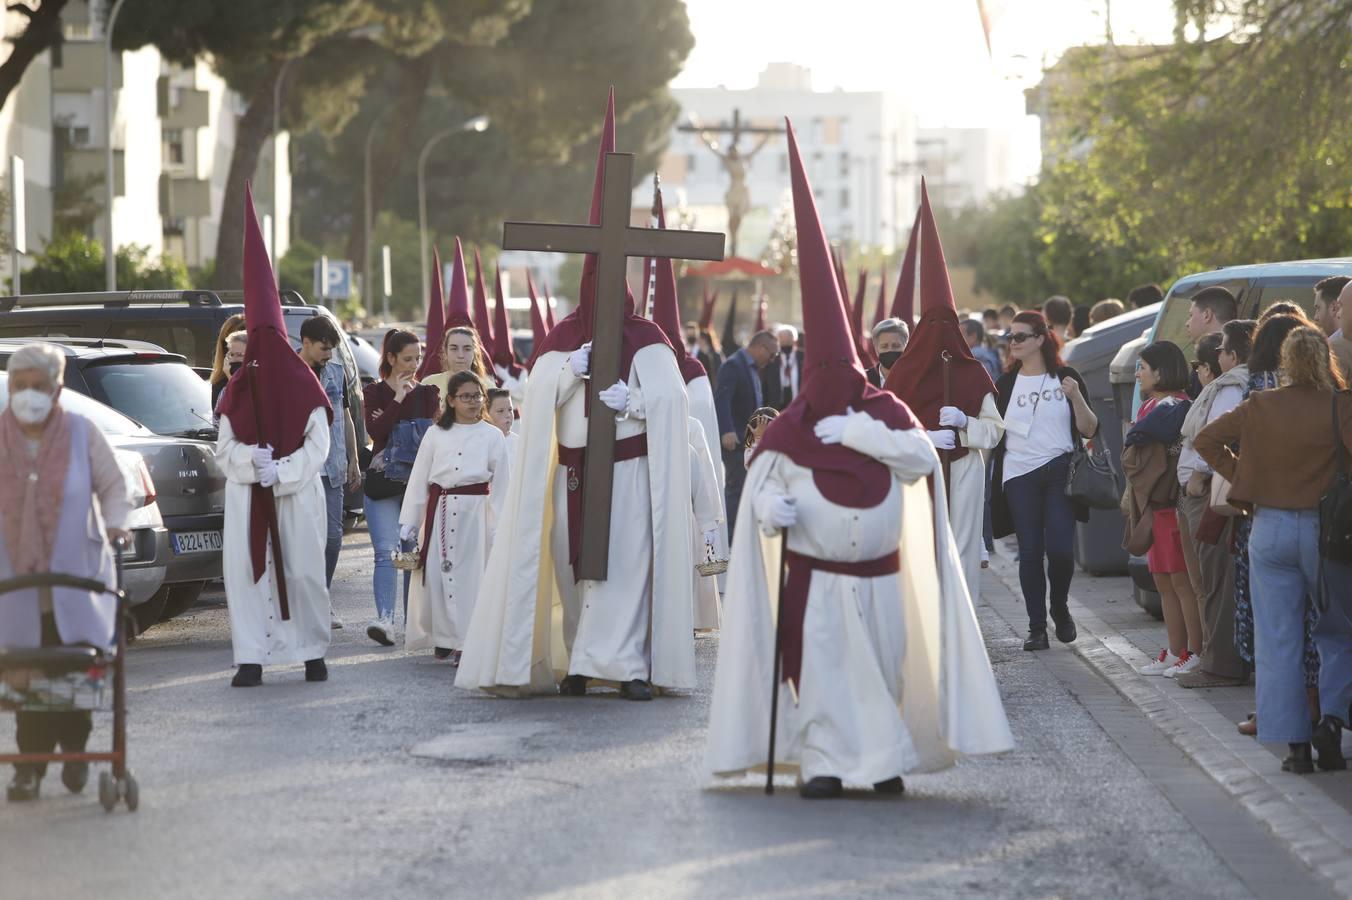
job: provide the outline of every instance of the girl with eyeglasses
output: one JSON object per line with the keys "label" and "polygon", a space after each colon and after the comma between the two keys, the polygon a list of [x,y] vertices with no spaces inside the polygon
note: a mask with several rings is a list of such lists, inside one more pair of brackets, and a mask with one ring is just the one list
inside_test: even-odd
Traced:
{"label": "girl with eyeglasses", "polygon": [[447,400],[435,425],[424,436],[411,472],[399,519],[401,541],[418,540],[421,571],[414,574],[405,630],[406,650],[434,649],[436,659],[458,663],[510,478],[507,446],[502,431],[486,417],[486,383],[471,370],[452,374],[447,383]]}

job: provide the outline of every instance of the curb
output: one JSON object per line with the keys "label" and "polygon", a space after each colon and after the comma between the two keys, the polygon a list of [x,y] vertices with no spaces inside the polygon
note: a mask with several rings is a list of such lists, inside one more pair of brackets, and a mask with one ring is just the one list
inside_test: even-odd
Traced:
{"label": "curb", "polygon": [[[1252,739],[1239,734],[1231,722],[1194,691],[1175,688],[1164,679],[1141,677],[1134,668],[1145,661],[1139,650],[1093,612],[1077,602],[1072,593],[1070,605],[1080,636],[1069,648],[1078,655],[1213,780],[1288,846],[1294,855],[1329,883],[1335,892],[1352,900],[1352,814],[1309,785],[1308,779],[1329,777],[1329,772],[1303,776],[1280,772],[1275,757]],[[991,557],[991,571],[1017,599],[1022,597],[1016,566],[999,548]]]}

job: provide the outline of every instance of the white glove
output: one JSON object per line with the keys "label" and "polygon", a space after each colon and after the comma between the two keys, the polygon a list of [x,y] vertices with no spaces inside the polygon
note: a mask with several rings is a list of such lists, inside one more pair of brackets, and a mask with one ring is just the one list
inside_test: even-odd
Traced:
{"label": "white glove", "polygon": [[717,540],[718,532],[716,529],[705,531],[703,534],[704,543],[709,546],[714,546]]}
{"label": "white glove", "polygon": [[263,465],[254,464],[259,478],[259,484],[265,488],[271,488],[277,483],[279,478],[277,462],[270,459]]}
{"label": "white glove", "polygon": [[252,462],[256,469],[261,470],[262,467],[274,461],[273,451],[272,447],[268,445],[255,445],[251,452]]}
{"label": "white glove", "polygon": [[938,430],[936,431],[926,431],[927,435],[935,447],[940,450],[951,450],[956,448],[956,436],[952,431],[946,430]]}
{"label": "white glove", "polygon": [[968,417],[960,409],[950,406],[945,406],[940,408],[939,421],[939,425],[943,427],[965,428],[968,423]]}
{"label": "white glove", "polygon": [[498,378],[505,382],[510,376],[510,371],[507,367],[495,365],[492,367]]}
{"label": "white glove", "polygon": [[403,542],[411,542],[417,540],[419,529],[417,525],[402,525],[400,529],[400,540]]}
{"label": "white glove", "polygon": [[849,415],[844,414],[825,417],[818,421],[813,431],[822,443],[830,445],[842,443]]}
{"label": "white glove", "polygon": [[627,407],[629,398],[629,387],[623,382],[618,380],[615,384],[599,393],[599,399],[607,406],[618,413],[623,413]]}
{"label": "white glove", "polygon": [[591,342],[587,342],[569,355],[568,361],[574,375],[580,378],[588,374],[590,364]]}
{"label": "white glove", "polygon": [[775,528],[785,528],[793,526],[797,520],[796,504],[794,498],[786,495],[777,495],[770,500],[766,512],[766,522]]}

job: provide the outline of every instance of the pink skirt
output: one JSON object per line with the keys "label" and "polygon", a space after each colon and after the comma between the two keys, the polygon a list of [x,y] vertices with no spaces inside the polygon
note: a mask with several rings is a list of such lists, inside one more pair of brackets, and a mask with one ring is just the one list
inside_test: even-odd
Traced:
{"label": "pink skirt", "polygon": [[1187,572],[1186,561],[1183,551],[1176,509],[1171,508],[1153,510],[1152,529],[1153,541],[1147,557],[1149,570],[1152,574],[1170,574]]}

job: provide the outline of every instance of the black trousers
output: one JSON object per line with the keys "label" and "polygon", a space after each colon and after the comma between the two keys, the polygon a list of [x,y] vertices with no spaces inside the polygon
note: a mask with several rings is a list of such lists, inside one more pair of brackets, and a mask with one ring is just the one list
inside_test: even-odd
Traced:
{"label": "black trousers", "polygon": [[[21,711],[16,714],[16,742],[20,753],[52,753],[59,744],[62,752],[81,752],[85,749],[92,727],[92,717],[89,711],[73,711],[51,712]],[[52,614],[44,614],[41,621],[41,646],[57,646],[62,643]],[[33,771],[41,778],[48,768],[46,763],[15,763],[16,771]]]}
{"label": "black trousers", "polygon": [[738,508],[746,475],[744,446],[739,442],[734,451],[722,451],[725,470],[725,501],[730,543],[735,527]]}

